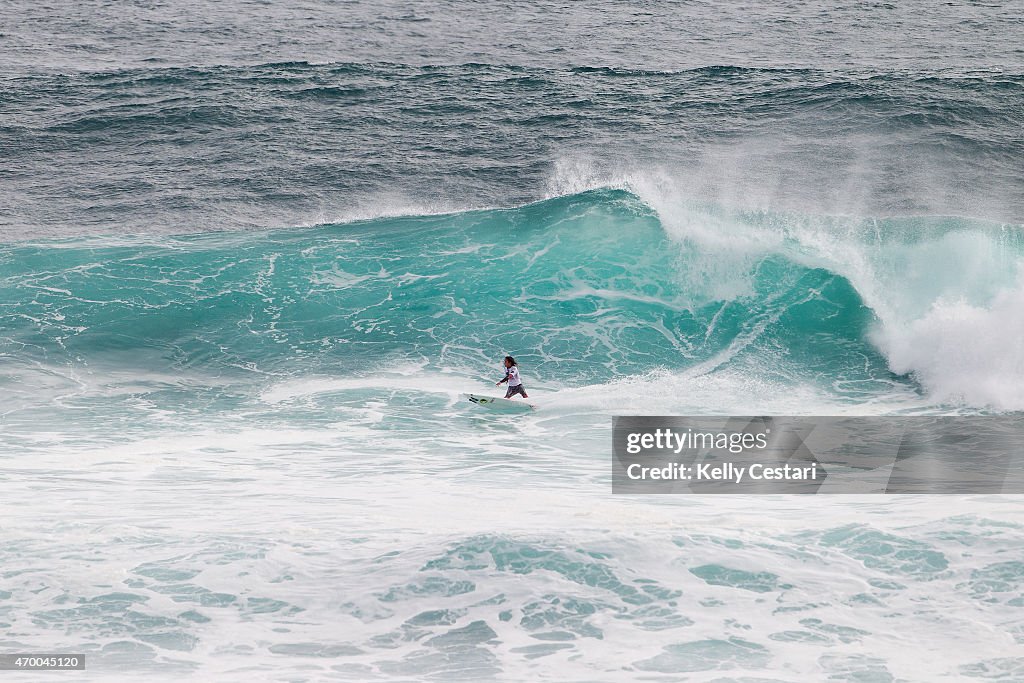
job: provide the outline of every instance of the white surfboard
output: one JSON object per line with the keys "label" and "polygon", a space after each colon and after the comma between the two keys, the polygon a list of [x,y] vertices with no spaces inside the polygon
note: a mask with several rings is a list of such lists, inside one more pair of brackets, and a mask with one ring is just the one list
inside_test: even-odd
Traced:
{"label": "white surfboard", "polygon": [[534,405],[527,403],[523,400],[516,400],[472,394],[463,394],[462,397],[472,403],[497,412],[508,413],[520,413],[529,411],[535,409]]}

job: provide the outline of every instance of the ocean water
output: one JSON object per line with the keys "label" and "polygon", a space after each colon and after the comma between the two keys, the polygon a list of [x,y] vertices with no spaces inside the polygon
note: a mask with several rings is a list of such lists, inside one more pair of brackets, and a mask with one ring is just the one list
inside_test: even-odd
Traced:
{"label": "ocean water", "polygon": [[[0,18],[0,642],[3,652],[85,652],[88,680],[847,681],[1024,680],[1024,499],[1020,496],[612,496],[612,414],[1020,415],[1024,405],[1024,58],[1020,3],[519,3],[104,3],[64,7],[13,0]],[[494,393],[504,354],[515,354],[537,412],[499,417],[460,404],[460,392]]]}

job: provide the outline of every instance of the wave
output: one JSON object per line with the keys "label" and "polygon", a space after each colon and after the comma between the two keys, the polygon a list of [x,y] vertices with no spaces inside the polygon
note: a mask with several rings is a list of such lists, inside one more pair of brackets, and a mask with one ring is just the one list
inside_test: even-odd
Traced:
{"label": "wave", "polygon": [[934,402],[1011,410],[1024,409],[1024,366],[1020,357],[1023,239],[1020,227],[952,217],[872,219],[726,210],[718,205],[682,200],[655,181],[633,181],[629,189],[595,189],[514,208],[381,218],[304,229],[162,237],[95,238],[10,245],[0,248],[0,366],[4,385],[16,384],[32,368],[62,368],[98,374],[130,371],[245,383],[313,376],[357,377],[402,364],[438,372],[486,375],[505,352],[516,355],[536,382],[554,388],[574,388],[660,372],[691,378],[720,374],[778,386],[810,387],[851,403],[870,401],[898,386],[925,394]]}

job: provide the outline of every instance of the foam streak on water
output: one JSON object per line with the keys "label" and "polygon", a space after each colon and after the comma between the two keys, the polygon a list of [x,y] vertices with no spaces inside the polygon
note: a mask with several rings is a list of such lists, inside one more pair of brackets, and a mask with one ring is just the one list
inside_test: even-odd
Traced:
{"label": "foam streak on water", "polygon": [[[897,375],[880,336],[927,322],[955,289],[978,310],[996,311],[1015,286],[1019,248],[1013,229],[975,221],[869,221],[731,212],[707,205],[657,205],[658,198],[604,189],[507,211],[412,217],[272,233],[42,242],[9,246],[1,253],[4,409],[3,602],[7,648],[85,651],[95,676],[302,679],[572,680],[686,674],[709,680],[841,678],[878,681],[1020,674],[1024,625],[1014,612],[1021,599],[1021,503],[1017,497],[783,498],[612,498],[607,437],[613,413],[928,414],[1015,408],[1014,366],[996,357],[973,368],[992,377],[984,393],[950,395],[932,383],[931,364]],[[517,354],[538,412],[518,418],[465,410],[460,392],[491,392],[496,359],[508,349]],[[988,279],[930,278],[916,270],[970,240]],[[955,364],[941,369],[945,386],[975,387]],[[725,249],[699,225],[731,231],[738,249]]]}
{"label": "foam streak on water", "polygon": [[[85,680],[789,681],[1024,680],[1024,512],[1021,497],[612,497],[609,461],[611,417],[616,414],[999,414],[1017,420],[1024,407],[1024,231],[1024,60],[1019,2],[782,3],[634,2],[401,3],[393,2],[44,3],[11,0],[0,16],[0,650],[87,653]],[[493,394],[504,354],[515,354],[536,412],[506,417],[457,403],[460,392]]]}

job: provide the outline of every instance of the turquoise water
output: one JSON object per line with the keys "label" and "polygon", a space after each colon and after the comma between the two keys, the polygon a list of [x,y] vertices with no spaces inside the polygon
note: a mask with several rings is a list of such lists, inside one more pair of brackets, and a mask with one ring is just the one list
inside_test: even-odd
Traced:
{"label": "turquoise water", "polygon": [[[851,405],[894,399],[978,409],[1022,407],[1020,362],[1012,342],[1017,319],[1006,310],[1021,295],[1017,269],[1024,249],[1019,226],[950,218],[869,220],[762,212],[729,212],[709,205],[679,204],[664,218],[637,194],[604,188],[511,209],[400,217],[262,233],[215,233],[195,236],[106,238],[10,245],[0,253],[6,343],[5,388],[25,396],[22,410],[51,405],[55,392],[76,394],[75,382],[96,383],[74,400],[92,402],[127,374],[134,386],[151,381],[153,408],[234,410],[279,383],[320,376],[355,380],[393,371],[476,379],[495,373],[495,359],[513,352],[537,387],[578,389],[657,372],[687,376],[745,374],[758,381],[817,392],[827,401]],[[989,358],[952,357],[954,343],[968,339],[995,350]]]}
{"label": "turquoise water", "polygon": [[[1021,369],[1011,340],[1022,245],[1018,226],[953,218],[871,220],[731,210],[690,201],[656,211],[638,190],[600,189],[508,209],[396,217],[259,233],[102,237],[16,243],[0,250],[6,543],[3,597],[7,648],[84,651],[96,676],[235,678],[243,672],[270,680],[372,679],[576,679],[691,675],[887,681],[999,675],[1011,680],[1021,675],[1021,660],[1008,655],[1024,638],[1014,607],[1021,599],[1019,502],[1013,497],[782,498],[646,499],[610,496],[609,417],[617,413],[973,413],[1018,409]],[[537,412],[518,418],[468,410],[459,392],[494,393],[502,355],[516,354]],[[905,652],[906,633],[921,633],[927,664]],[[996,352],[967,357],[948,339],[969,339]],[[944,344],[928,345],[936,324]]]}
{"label": "turquoise water", "polygon": [[[0,17],[0,396],[0,647],[5,652],[85,652],[85,680],[789,681],[1024,680],[1024,520],[1020,496],[612,496],[610,420],[614,414],[1017,415],[1024,409],[1024,137],[1024,61],[1014,3],[531,3],[513,5],[358,3],[87,3],[64,7],[13,0]],[[493,394],[507,353],[516,356],[536,412],[498,416],[459,402],[461,392]]]}

